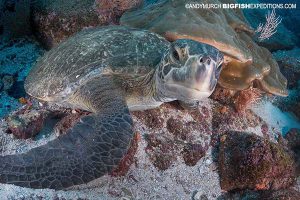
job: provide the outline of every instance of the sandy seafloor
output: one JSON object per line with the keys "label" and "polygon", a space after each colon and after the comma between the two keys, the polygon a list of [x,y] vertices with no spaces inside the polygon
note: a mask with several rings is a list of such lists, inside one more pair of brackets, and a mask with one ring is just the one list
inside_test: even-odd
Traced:
{"label": "sandy seafloor", "polygon": [[[141,137],[136,155],[135,155],[137,162],[131,166],[126,176],[122,177],[113,177],[108,175],[95,180],[86,185],[82,185],[77,187],[72,188],[67,191],[57,191],[46,189],[36,190],[5,184],[0,184],[0,195],[6,199],[37,199],[42,196],[45,199],[105,199],[187,199],[196,196],[200,196],[204,194],[210,199],[214,199],[222,194],[220,189],[218,175],[215,164],[212,159],[210,149],[207,153],[195,166],[189,167],[183,162],[182,158],[178,158],[177,162],[173,164],[170,168],[164,171],[158,171],[150,161],[145,152],[147,144],[145,140]],[[0,140],[2,144],[2,154],[9,154],[25,152],[33,147],[44,144],[48,141],[55,138],[55,134],[53,133],[44,138],[37,141],[27,140],[19,140],[13,139],[11,135],[5,134],[2,129],[0,133]],[[135,122],[135,131],[145,134],[145,129],[136,117],[134,117]],[[2,120],[2,128],[6,123]]]}
{"label": "sandy seafloor", "polygon": [[[163,171],[159,171],[153,166],[144,150],[147,144],[145,140],[141,137],[136,155],[136,164],[132,164],[127,174],[123,177],[113,177],[108,175],[95,180],[86,185],[82,185],[65,191],[58,191],[47,189],[31,189],[5,184],[0,184],[0,199],[100,199],[202,199],[204,194],[209,199],[217,199],[222,193],[219,183],[219,177],[216,164],[213,160],[211,149],[209,149],[205,156],[193,167],[187,166],[179,156],[177,160],[169,169]],[[291,114],[283,113],[269,102],[263,101],[253,107],[252,110],[256,113],[276,131],[281,131],[287,128],[287,126],[300,128],[299,122]],[[19,153],[24,152],[35,146],[43,144],[56,137],[53,133],[37,141],[27,140],[17,140],[12,138],[12,136],[3,132],[4,121],[2,121],[0,132],[1,149],[3,154]],[[145,130],[137,117],[133,117],[136,122],[135,131],[139,131],[142,135]],[[251,132],[261,135],[261,131],[260,127],[245,130]],[[208,100],[204,105],[211,110],[212,100]],[[295,187],[299,191],[300,179]]]}

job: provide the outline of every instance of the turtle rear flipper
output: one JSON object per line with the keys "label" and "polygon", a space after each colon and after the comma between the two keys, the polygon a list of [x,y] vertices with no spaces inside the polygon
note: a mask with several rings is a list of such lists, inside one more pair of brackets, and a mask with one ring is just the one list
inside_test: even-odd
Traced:
{"label": "turtle rear flipper", "polygon": [[83,102],[95,112],[87,116],[82,117],[76,125],[65,134],[46,144],[33,149],[25,153],[13,155],[0,156],[0,183],[14,184],[20,186],[34,188],[42,188],[63,189],[75,185],[86,183],[95,179],[109,172],[116,167],[123,156],[128,150],[133,133],[132,128],[132,120],[128,109],[122,96],[118,91],[117,87],[113,88],[110,82],[103,82],[99,80],[92,79],[87,83],[77,92],[76,97],[78,100],[84,97]]}

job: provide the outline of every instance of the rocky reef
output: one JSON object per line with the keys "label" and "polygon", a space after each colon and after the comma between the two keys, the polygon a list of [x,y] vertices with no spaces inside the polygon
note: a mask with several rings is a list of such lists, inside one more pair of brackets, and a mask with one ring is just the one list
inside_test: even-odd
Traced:
{"label": "rocky reef", "polygon": [[121,15],[127,10],[141,4],[141,0],[127,0],[123,1],[111,0],[87,0],[83,1],[77,0],[78,1],[70,0],[64,1],[42,0],[38,0],[34,2],[32,9],[33,17],[33,28],[37,36],[42,42],[47,49],[51,48],[70,36],[75,33],[85,28],[89,28],[101,25],[117,24]]}
{"label": "rocky reef", "polygon": [[292,156],[281,147],[280,144],[274,144],[265,139],[262,139],[257,136],[242,132],[230,132],[221,137],[219,157],[219,166],[221,183],[221,188],[225,190],[247,189],[266,190],[275,190],[287,188],[287,187],[292,185],[295,181],[295,165]]}

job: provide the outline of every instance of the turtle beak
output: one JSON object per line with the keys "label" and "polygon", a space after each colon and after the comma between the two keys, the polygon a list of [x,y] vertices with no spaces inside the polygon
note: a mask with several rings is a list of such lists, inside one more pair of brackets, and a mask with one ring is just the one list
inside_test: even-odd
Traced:
{"label": "turtle beak", "polygon": [[[200,61],[199,62],[200,64],[196,73],[196,77],[195,79],[200,86],[205,87],[202,90],[205,88],[210,91],[213,91],[217,84],[222,68],[223,58],[222,60],[222,55],[217,55],[217,57],[214,57],[210,55],[206,55],[202,57],[199,57]],[[205,69],[204,71],[202,70]]]}
{"label": "turtle beak", "polygon": [[210,66],[212,61],[211,62],[211,58],[208,56],[200,56],[198,57],[198,61],[197,65],[198,64],[196,68],[195,79],[198,83],[199,84],[203,84],[203,79],[204,81],[205,77],[208,77],[211,70],[213,70],[214,69],[210,69],[207,67],[205,66]]}

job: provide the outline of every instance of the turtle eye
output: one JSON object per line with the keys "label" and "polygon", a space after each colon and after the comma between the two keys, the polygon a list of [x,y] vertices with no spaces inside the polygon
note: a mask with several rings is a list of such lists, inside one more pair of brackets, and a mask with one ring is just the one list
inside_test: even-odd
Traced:
{"label": "turtle eye", "polygon": [[200,63],[203,63],[204,61],[203,57],[202,56],[199,60]]}
{"label": "turtle eye", "polygon": [[173,52],[173,56],[176,60],[180,60],[180,58],[178,53],[175,49]]}

